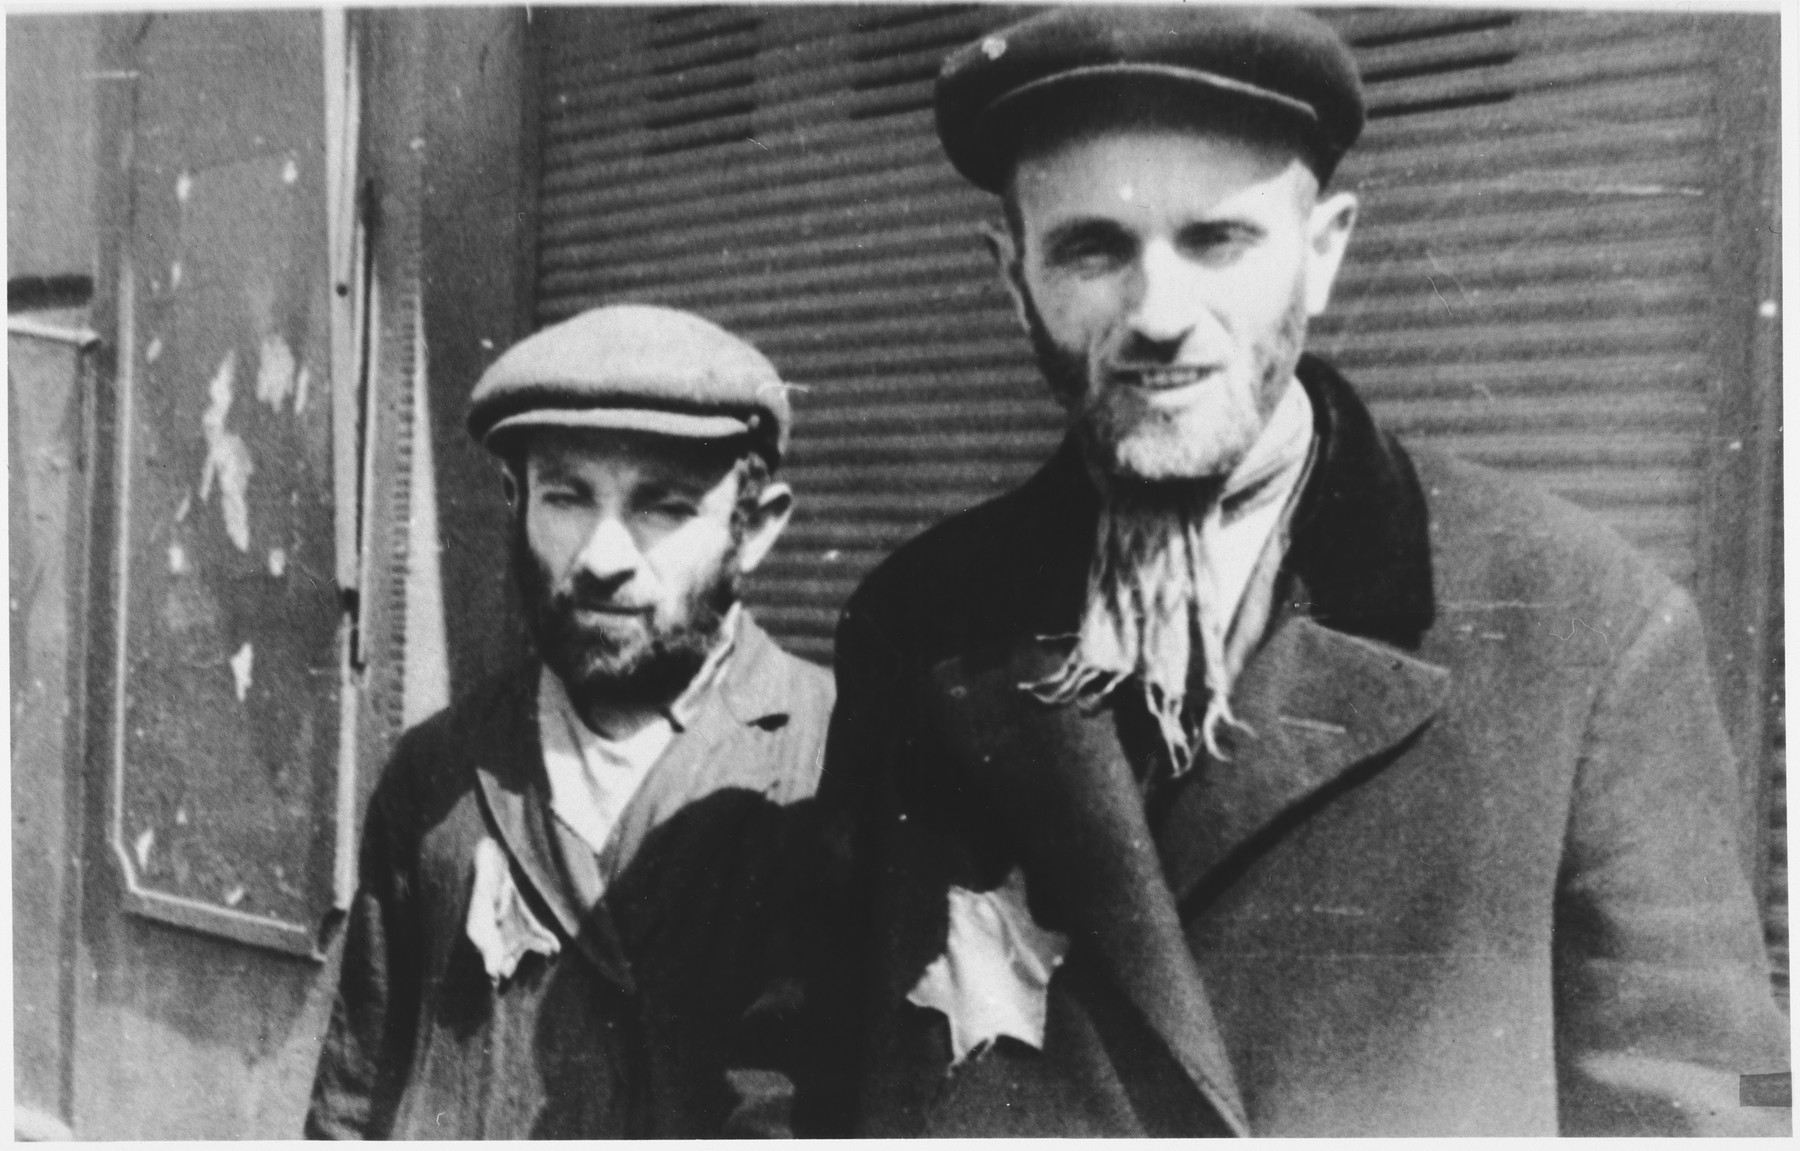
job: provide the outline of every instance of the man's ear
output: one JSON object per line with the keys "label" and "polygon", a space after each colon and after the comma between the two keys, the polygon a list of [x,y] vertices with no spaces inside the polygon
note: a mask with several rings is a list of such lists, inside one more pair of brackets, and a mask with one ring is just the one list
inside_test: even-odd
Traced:
{"label": "man's ear", "polygon": [[740,543],[737,563],[741,573],[748,574],[757,568],[769,552],[789,521],[794,507],[794,498],[791,488],[784,482],[771,480],[763,488],[758,498],[756,510]]}
{"label": "man's ear", "polygon": [[1022,266],[1016,240],[1010,228],[992,221],[985,221],[980,228],[980,234],[1012,301],[1017,319],[1022,327],[1029,333],[1028,313],[1025,305],[1026,291],[1023,282]]}
{"label": "man's ear", "polygon": [[501,469],[501,478],[504,497],[511,512],[516,516],[519,511],[519,504],[522,494],[519,481],[512,466],[503,465]]}
{"label": "man's ear", "polygon": [[1341,192],[1315,203],[1310,213],[1305,288],[1305,301],[1308,315],[1313,318],[1324,313],[1357,217],[1358,203],[1354,194]]}

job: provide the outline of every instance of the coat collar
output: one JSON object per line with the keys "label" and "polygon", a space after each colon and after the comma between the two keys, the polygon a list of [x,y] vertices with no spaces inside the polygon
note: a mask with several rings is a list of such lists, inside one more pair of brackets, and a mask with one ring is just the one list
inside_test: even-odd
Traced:
{"label": "coat collar", "polygon": [[1227,760],[1209,760],[1173,791],[1157,829],[1170,886],[1186,911],[1208,877],[1254,840],[1274,834],[1283,820],[1327,799],[1360,774],[1379,770],[1393,750],[1423,727],[1441,707],[1449,689],[1449,672],[1414,655],[1435,614],[1427,508],[1411,462],[1396,441],[1382,433],[1346,381],[1324,362],[1307,355],[1296,372],[1315,408],[1316,460],[1297,507],[1278,588],[1283,593],[1267,636],[1249,660],[1233,689],[1233,710],[1245,726],[1227,733]]}
{"label": "coat collar", "polygon": [[1169,887],[1187,914],[1204,881],[1247,845],[1277,833],[1286,821],[1329,799],[1341,788],[1384,765],[1389,754],[1426,724],[1441,707],[1449,686],[1449,671],[1391,646],[1327,628],[1311,617],[1288,613],[1277,625],[1241,674],[1232,702],[1243,727],[1227,732],[1226,760],[1207,760],[1191,778],[1178,785],[1155,829]]}
{"label": "coat collar", "polygon": [[734,651],[724,669],[717,689],[732,715],[740,724],[765,726],[790,717],[791,694],[787,690],[789,680],[779,666],[786,656],[746,610],[740,612]]}
{"label": "coat collar", "polygon": [[1188,947],[1183,921],[1190,916],[1203,885],[1251,843],[1279,833],[1285,819],[1371,771],[1436,713],[1448,688],[1448,672],[1383,643],[1331,630],[1311,618],[1290,611],[1246,667],[1233,703],[1248,731],[1233,732],[1228,761],[1209,761],[1183,783],[1153,830],[1121,732],[1117,707],[1046,706],[1019,686],[1049,674],[1066,654],[1066,644],[1032,639],[1005,652],[956,656],[933,667],[926,705],[937,730],[1006,826],[1035,890],[1046,892],[1061,927],[1088,945],[1228,1128],[1247,1134],[1245,1111],[1202,976]]}
{"label": "coat collar", "polygon": [[[1233,711],[1248,727],[1228,734],[1230,760],[1210,761],[1179,784],[1161,808],[1157,829],[1172,889],[1185,901],[1240,848],[1365,764],[1377,768],[1383,754],[1419,730],[1439,710],[1448,690],[1448,671],[1413,656],[1435,613],[1427,508],[1411,462],[1397,442],[1380,430],[1350,386],[1329,364],[1304,355],[1295,371],[1315,410],[1315,459],[1297,505],[1277,589],[1277,606],[1267,636],[1249,659],[1233,690]],[[1064,517],[1040,516],[1046,528],[1025,560],[1043,570],[1087,562],[1098,501],[1072,437],[1020,494],[1027,507],[1064,507]],[[1043,626],[1014,633],[1014,650],[1044,647],[1044,637],[1074,632],[1081,606],[1064,581],[1045,580],[1049,590],[1023,619]]]}
{"label": "coat collar", "polygon": [[[1426,504],[1411,462],[1400,445],[1380,429],[1348,382],[1324,361],[1308,353],[1297,364],[1296,377],[1307,392],[1314,414],[1315,456],[1290,525],[1290,547],[1282,569],[1296,593],[1298,608],[1333,630],[1414,650],[1434,619],[1435,607]],[[1072,434],[1045,465],[1017,493],[1017,507],[1030,528],[1016,539],[1024,568],[1044,574],[1034,601],[1023,606],[1021,635],[1068,634],[1079,626],[1099,499]]]}
{"label": "coat collar", "polygon": [[1101,963],[1188,1075],[1203,1100],[1233,1134],[1249,1133],[1244,1108],[1202,978],[1188,946],[1147,823],[1140,790],[1108,712],[1045,706],[1018,686],[1050,672],[1062,656],[1058,646],[1033,642],[995,661],[952,658],[933,668],[926,705],[951,752],[967,766],[1021,852],[1031,890],[1049,893],[1059,925]]}
{"label": "coat collar", "polygon": [[540,742],[536,689],[540,668],[534,661],[507,678],[495,705],[500,722],[491,727],[492,736],[475,750],[475,768],[481,801],[495,833],[510,858],[529,899],[548,912],[558,931],[609,981],[630,992],[635,984],[616,931],[608,918],[584,916],[575,905],[556,863],[548,817],[549,795]]}
{"label": "coat collar", "polygon": [[1343,377],[1317,357],[1302,357],[1296,374],[1312,402],[1317,457],[1295,513],[1279,586],[1283,593],[1270,630],[1234,685],[1231,706],[1245,727],[1228,732],[1227,760],[1210,760],[1174,790],[1156,830],[1171,888],[1186,911],[1204,882],[1241,849],[1335,792],[1362,771],[1375,771],[1443,707],[1450,672],[1413,655],[1435,616],[1427,503],[1405,451],[1380,429]]}
{"label": "coat collar", "polygon": [[[475,769],[483,804],[497,836],[538,905],[549,913],[562,934],[608,979],[628,991],[635,985],[617,930],[603,904],[584,910],[577,906],[559,868],[548,818],[549,792],[543,765],[536,693],[541,666],[533,661],[501,680],[494,703],[497,722],[488,729],[494,734],[475,750]],[[775,664],[782,658],[779,649],[747,612],[741,612],[734,649],[714,685],[724,708],[714,709],[697,700],[694,725],[671,748],[670,755],[702,755],[717,745],[727,732],[715,728],[769,724],[788,717],[788,700],[782,690],[786,681]],[[707,719],[722,710],[718,723]],[[660,761],[653,772],[668,766]]]}
{"label": "coat collar", "polygon": [[928,702],[972,775],[989,789],[1029,861],[1061,899],[1071,928],[1092,939],[1115,977],[1228,1124],[1241,1124],[1242,1112],[1206,995],[1180,927],[1206,881],[1253,842],[1281,833],[1282,821],[1380,766],[1442,707],[1449,673],[1412,655],[1434,616],[1429,541],[1424,496],[1404,451],[1382,434],[1344,380],[1323,362],[1304,356],[1297,372],[1314,409],[1318,452],[1295,513],[1274,624],[1239,676],[1232,704],[1250,731],[1235,733],[1225,762],[1210,761],[1179,784],[1151,830],[1119,730],[1118,701],[1093,713],[1042,705],[1018,687],[1055,668],[1067,648],[1043,637],[1071,632],[1081,609],[1062,573],[1089,556],[1097,500],[1072,440],[1017,494],[1023,519],[1046,530],[1022,537],[1016,561],[1047,575],[1045,590],[1015,618],[1024,625],[1001,650],[965,652],[933,667]]}
{"label": "coat collar", "polygon": [[1320,623],[1336,631],[1415,650],[1435,615],[1428,514],[1424,494],[1410,460],[1398,443],[1380,429],[1348,383],[1324,361],[1305,354],[1295,371],[1314,408],[1316,460],[1295,512],[1285,569],[1310,596],[1296,605]]}

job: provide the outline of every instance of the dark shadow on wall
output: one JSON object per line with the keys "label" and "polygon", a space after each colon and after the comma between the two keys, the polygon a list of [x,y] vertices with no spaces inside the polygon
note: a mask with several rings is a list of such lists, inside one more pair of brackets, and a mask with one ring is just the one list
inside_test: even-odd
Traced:
{"label": "dark shadow on wall", "polygon": [[507,572],[507,522],[498,469],[487,453],[471,441],[463,427],[467,396],[486,366],[529,330],[529,190],[534,184],[535,131],[527,129],[531,74],[526,58],[526,14],[520,9],[437,9],[424,16],[421,45],[429,62],[423,83],[424,132],[421,263],[425,331],[429,357],[432,446],[435,460],[451,697],[522,656],[525,636]]}

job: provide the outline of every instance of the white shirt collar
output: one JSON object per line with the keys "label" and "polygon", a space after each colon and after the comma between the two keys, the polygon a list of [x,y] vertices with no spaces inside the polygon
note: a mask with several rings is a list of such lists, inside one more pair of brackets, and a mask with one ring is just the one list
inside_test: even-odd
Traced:
{"label": "white shirt collar", "polygon": [[[1217,535],[1207,541],[1213,548],[1211,561],[1219,575],[1219,587],[1227,621],[1236,617],[1259,561],[1288,516],[1294,496],[1309,463],[1314,413],[1304,388],[1294,379],[1277,405],[1260,436],[1229,479]],[[1275,546],[1285,553],[1285,540],[1276,540]]]}
{"label": "white shirt collar", "polygon": [[671,706],[630,736],[614,740],[594,732],[582,721],[560,678],[548,668],[541,669],[538,697],[539,734],[553,812],[596,853],[601,851],[623,811],[676,736],[692,722],[706,693],[716,687],[735,648],[741,617],[741,605],[735,604],[728,610],[720,630],[720,639],[688,687]]}

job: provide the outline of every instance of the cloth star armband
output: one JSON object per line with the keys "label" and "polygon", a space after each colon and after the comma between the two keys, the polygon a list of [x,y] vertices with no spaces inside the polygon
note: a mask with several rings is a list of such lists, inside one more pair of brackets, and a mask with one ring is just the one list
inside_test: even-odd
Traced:
{"label": "cloth star armband", "polygon": [[474,852],[474,876],[465,931],[481,956],[488,977],[496,989],[515,972],[526,953],[535,952],[549,958],[560,953],[560,940],[533,915],[515,884],[505,854],[492,838],[483,838]]}
{"label": "cloth star armband", "polygon": [[1016,867],[998,888],[980,893],[953,886],[949,890],[949,925],[944,955],[933,961],[906,998],[914,1004],[943,1013],[949,1022],[953,1068],[1003,1034],[1041,1050],[1043,1046],[1049,982],[1070,948],[1069,937],[1037,925],[1028,908],[1024,873]]}

